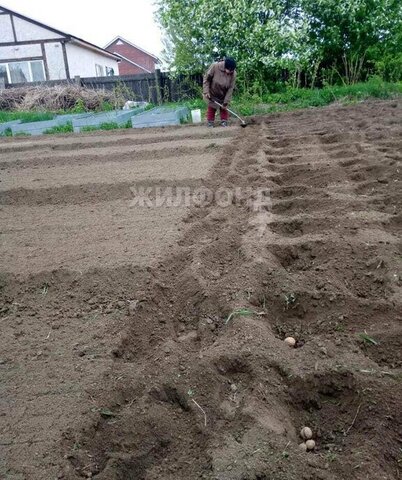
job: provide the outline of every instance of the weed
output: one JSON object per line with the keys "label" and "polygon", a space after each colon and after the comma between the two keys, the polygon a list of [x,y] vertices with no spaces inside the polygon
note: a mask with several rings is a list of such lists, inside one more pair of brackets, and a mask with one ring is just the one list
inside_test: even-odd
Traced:
{"label": "weed", "polygon": [[378,342],[367,334],[366,330],[364,333],[360,333],[359,336],[364,343],[370,345],[375,345],[375,346],[379,345],[379,342]]}
{"label": "weed", "polygon": [[259,303],[262,309],[265,310],[266,310],[266,298],[265,293],[263,296],[259,298]]}
{"label": "weed", "polygon": [[42,295],[46,295],[48,293],[49,285],[47,282],[45,282],[42,287],[41,291]]}
{"label": "weed", "polygon": [[70,133],[74,131],[73,128],[72,122],[68,122],[68,123],[62,125],[58,125],[50,128],[44,131],[44,134],[53,134]]}
{"label": "weed", "polygon": [[296,295],[293,293],[287,293],[289,294],[285,294],[284,296],[286,307],[286,309],[289,309],[291,305],[295,304],[295,303],[297,299]]}
{"label": "weed", "polygon": [[99,411],[102,417],[107,418],[113,417],[117,415],[109,409],[107,408],[101,408]]}
{"label": "weed", "polygon": [[290,440],[285,447],[286,448],[282,451],[281,455],[283,459],[285,459],[289,457],[289,451],[288,453],[287,449],[290,444]]}
{"label": "weed", "polygon": [[106,101],[102,102],[100,109],[97,110],[101,111],[112,111],[116,108],[109,102]]}
{"label": "weed", "polygon": [[104,122],[106,123],[102,123],[99,128],[101,130],[105,130],[105,131],[117,129],[119,128],[119,125],[115,122]]}
{"label": "weed", "polygon": [[9,111],[0,111],[0,123],[3,123],[16,120],[21,120],[22,123],[27,123],[40,121],[51,120],[55,117],[55,113],[51,112],[31,112]]}
{"label": "weed", "polygon": [[225,322],[226,325],[230,320],[236,316],[246,316],[253,315],[255,312],[253,310],[245,308],[240,308],[231,312],[227,318]]}
{"label": "weed", "polygon": [[117,415],[108,408],[106,407],[97,408],[95,407],[90,410],[94,413],[99,412],[102,417],[107,418],[115,417]]}
{"label": "weed", "polygon": [[334,462],[337,458],[337,454],[333,452],[331,452],[331,451],[327,453],[326,458],[329,462]]}
{"label": "weed", "polygon": [[83,99],[78,99],[75,104],[75,106],[71,109],[71,113],[84,113],[87,111]]}
{"label": "weed", "polygon": [[345,327],[344,325],[340,323],[336,323],[335,328],[335,330],[339,332],[343,332],[345,331]]}
{"label": "weed", "polygon": [[18,132],[14,135],[17,137],[30,137],[31,135],[30,133],[24,132]]}
{"label": "weed", "polygon": [[125,129],[130,128],[132,127],[131,120],[128,120],[125,124],[121,125],[120,125],[115,122],[107,122],[103,123],[98,126],[85,126],[81,127],[81,131],[83,132],[87,132],[98,131],[102,130],[106,131],[118,129]]}
{"label": "weed", "polygon": [[1,134],[0,132],[0,137],[11,137],[12,135],[12,129],[10,128],[5,129]]}

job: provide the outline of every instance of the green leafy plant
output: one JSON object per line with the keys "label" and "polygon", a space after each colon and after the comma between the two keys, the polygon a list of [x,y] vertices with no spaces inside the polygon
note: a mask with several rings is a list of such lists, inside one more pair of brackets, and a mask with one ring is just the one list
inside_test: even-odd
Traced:
{"label": "green leafy plant", "polygon": [[296,303],[297,298],[295,293],[289,293],[284,295],[285,305],[286,305],[286,309],[288,309],[293,305]]}
{"label": "green leafy plant", "polygon": [[55,134],[70,133],[74,131],[73,128],[72,122],[69,122],[63,125],[58,125],[50,128],[44,131],[44,134]]}
{"label": "green leafy plant", "polygon": [[85,113],[87,110],[84,102],[83,99],[79,98],[76,102],[74,107],[71,109],[71,113]]}
{"label": "green leafy plant", "polygon": [[363,332],[365,333],[359,333],[359,336],[364,343],[370,345],[375,345],[375,346],[379,345],[379,342],[378,342],[373,338],[368,335],[367,332]]}

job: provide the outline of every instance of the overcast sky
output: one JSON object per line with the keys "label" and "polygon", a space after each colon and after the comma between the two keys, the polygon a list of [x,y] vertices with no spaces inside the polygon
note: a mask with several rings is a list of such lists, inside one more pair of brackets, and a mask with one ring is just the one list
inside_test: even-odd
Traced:
{"label": "overcast sky", "polygon": [[102,47],[114,38],[119,35],[134,43],[153,54],[159,55],[162,49],[161,38],[161,33],[153,17],[153,13],[155,9],[154,0],[122,0],[113,2],[105,2],[86,0],[68,0],[63,2],[54,0],[0,0],[0,5],[32,18],[55,28],[76,36]]}

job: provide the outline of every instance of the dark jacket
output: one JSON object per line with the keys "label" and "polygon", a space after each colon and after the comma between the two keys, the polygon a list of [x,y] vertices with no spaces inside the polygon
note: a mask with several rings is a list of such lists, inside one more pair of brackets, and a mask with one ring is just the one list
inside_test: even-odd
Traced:
{"label": "dark jacket", "polygon": [[[235,84],[236,76],[236,70],[231,74],[227,74],[225,71],[225,62],[221,61],[212,64],[204,76],[203,87],[203,96],[209,94],[210,96],[221,104],[230,102]],[[218,106],[210,100],[208,105],[214,108]]]}

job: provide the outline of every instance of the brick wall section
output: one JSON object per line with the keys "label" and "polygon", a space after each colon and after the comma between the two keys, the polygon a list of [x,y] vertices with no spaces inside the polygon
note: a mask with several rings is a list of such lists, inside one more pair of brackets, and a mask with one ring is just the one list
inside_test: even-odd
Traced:
{"label": "brick wall section", "polygon": [[[127,44],[123,41],[123,45],[117,45],[118,40],[105,49],[113,53],[115,52],[125,57],[142,66],[151,72],[155,72],[155,59],[146,53],[138,49],[131,45]],[[119,75],[129,75],[133,74],[146,73],[144,70],[122,60],[119,64]]]}

